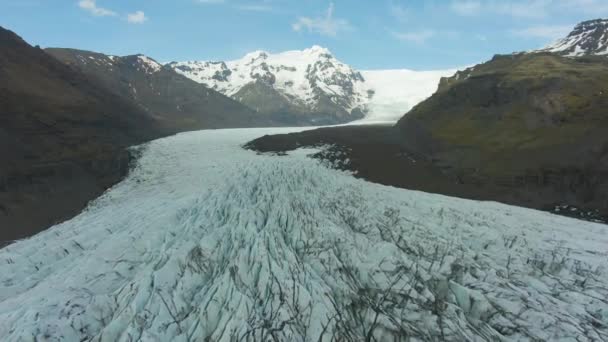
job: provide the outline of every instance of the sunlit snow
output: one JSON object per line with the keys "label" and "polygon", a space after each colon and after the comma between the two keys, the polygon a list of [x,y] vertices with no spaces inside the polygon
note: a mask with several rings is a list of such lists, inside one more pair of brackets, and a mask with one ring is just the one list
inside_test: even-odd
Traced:
{"label": "sunlit snow", "polygon": [[240,59],[224,62],[200,61],[176,62],[168,64],[177,72],[197,82],[205,84],[211,88],[229,96],[233,96],[246,85],[254,82],[258,79],[264,79],[289,100],[299,104],[313,107],[318,104],[318,92],[321,91],[336,103],[344,103],[347,111],[362,106],[367,98],[367,90],[357,72],[348,65],[337,60],[328,49],[315,45],[308,49],[287,51],[274,54],[263,51],[250,52]]}
{"label": "sunlit snow", "polygon": [[376,185],[329,168],[305,156],[313,151],[299,150],[287,156],[261,155],[242,149],[239,145],[265,134],[288,132],[295,129],[246,129],[191,132],[155,141],[145,146],[137,167],[126,180],[114,187],[76,218],[0,250],[0,341],[252,341],[409,340],[498,341],[502,339],[524,341],[599,341],[608,339],[608,230],[605,226],[499,204],[471,201]]}
{"label": "sunlit snow", "polygon": [[[177,62],[170,64],[176,71],[198,82],[203,83],[229,96],[233,96],[243,87],[262,75],[266,75],[273,82],[273,86],[290,100],[314,106],[317,96],[316,91],[320,90],[334,100],[335,96],[348,101],[341,101],[349,104],[346,109],[350,110],[358,107],[366,110],[366,116],[359,122],[395,122],[414,106],[430,96],[436,91],[440,78],[452,76],[457,70],[452,69],[429,71],[416,71],[404,69],[388,70],[370,70],[361,72],[362,80],[355,77],[357,71],[334,58],[329,50],[315,45],[311,49],[288,51],[275,54],[259,51],[249,53],[241,59],[227,62],[209,62],[205,61]],[[324,62],[331,62],[317,70],[314,65]],[[337,80],[344,83],[334,84]],[[314,86],[310,80],[315,80]],[[347,87],[352,85],[352,90]]]}
{"label": "sunlit snow", "polygon": [[366,116],[362,121],[366,122],[370,121],[384,121],[395,122],[416,105],[432,95],[437,89],[441,77],[450,77],[458,70],[454,69],[429,71],[416,71],[404,69],[399,69],[395,70],[377,70],[361,71],[365,80],[365,84],[375,92],[367,104],[368,112]]}

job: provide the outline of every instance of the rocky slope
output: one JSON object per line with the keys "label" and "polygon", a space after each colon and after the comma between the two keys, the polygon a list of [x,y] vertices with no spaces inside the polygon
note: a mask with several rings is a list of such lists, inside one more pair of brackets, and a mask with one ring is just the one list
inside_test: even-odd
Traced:
{"label": "rocky slope", "polygon": [[143,109],[163,122],[164,126],[171,127],[176,131],[183,131],[210,128],[269,126],[276,124],[269,118],[258,114],[240,103],[187,78],[160,64],[151,58],[143,55],[135,55],[122,57],[112,56],[86,51],[70,49],[58,49],[54,48],[45,50],[53,56],[67,64],[98,80],[108,89],[116,94],[136,103]]}
{"label": "rocky slope", "polygon": [[[487,62],[455,73],[452,77],[442,78],[436,93],[403,116],[396,126],[397,132],[388,127],[352,128],[343,127],[256,139],[247,146],[258,151],[284,152],[298,147],[328,144],[334,146],[328,153],[315,155],[354,172],[359,177],[384,184],[468,198],[490,200],[552,211],[585,219],[606,221],[608,217],[608,139],[605,133],[608,128],[608,60],[601,54],[606,21],[597,20],[582,23],[562,42],[574,37],[586,37],[586,55],[575,57],[567,50],[544,51],[498,56]],[[572,40],[573,51],[582,51],[582,46]]]}
{"label": "rocky slope", "polygon": [[505,185],[511,187],[541,187],[552,190],[548,198],[560,202],[598,210],[608,215],[608,138],[605,133],[608,128],[608,116],[605,109],[608,105],[608,60],[602,57],[565,58],[549,53],[496,56],[490,61],[458,73],[453,77],[443,79],[436,94],[417,106],[399,121],[398,126],[407,145],[428,156],[438,165],[457,175],[461,182]]}
{"label": "rocky slope", "polygon": [[541,50],[541,52],[549,52],[569,57],[575,57],[593,55],[599,55],[608,56],[608,19],[597,19],[582,22],[578,24],[568,36],[561,39]]}
{"label": "rocky slope", "polygon": [[365,84],[362,74],[336,59],[327,49],[317,46],[301,51],[291,51],[275,54],[259,51],[249,53],[241,59],[227,62],[208,62],[204,61],[174,62],[167,64],[171,68],[195,81],[228,95],[259,112],[287,118],[293,117],[296,123],[302,121],[317,124],[340,123],[362,118],[367,109],[365,105],[373,93]]}
{"label": "rocky slope", "polygon": [[96,197],[121,178],[127,170],[128,158],[125,147],[165,135],[169,133],[158,121],[133,103],[118,97],[89,77],[62,63],[41,50],[30,46],[13,32],[0,28],[0,243],[29,235],[56,222],[67,218],[81,210],[89,199]]}

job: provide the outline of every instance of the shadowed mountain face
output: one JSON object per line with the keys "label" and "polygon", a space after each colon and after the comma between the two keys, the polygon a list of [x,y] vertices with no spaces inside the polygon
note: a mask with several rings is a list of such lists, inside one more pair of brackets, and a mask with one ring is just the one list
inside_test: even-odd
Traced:
{"label": "shadowed mountain face", "polygon": [[148,57],[141,55],[135,55],[123,57],[117,57],[86,51],[70,49],[46,49],[48,53],[67,64],[100,81],[103,85],[116,94],[136,103],[142,108],[161,121],[164,126],[180,131],[214,128],[268,126],[276,124],[271,118],[261,115],[232,99],[191,80],[184,76],[177,73],[171,68],[165,67]]}
{"label": "shadowed mountain face", "polygon": [[463,71],[450,78],[442,79],[437,93],[404,116],[397,124],[407,145],[428,156],[438,165],[459,176],[462,182],[502,184],[508,186],[539,186],[553,190],[555,202],[574,203],[581,206],[608,212],[608,111],[608,59],[600,57],[565,58],[549,54],[521,54],[519,55],[497,56],[488,62]]}
{"label": "shadowed mountain face", "polygon": [[33,48],[11,31],[0,28],[0,127],[0,243],[25,236],[73,215],[82,209],[88,200],[97,196],[114,183],[126,172],[128,159],[125,147],[168,134],[168,130],[141,108],[130,102],[118,97],[88,77],[37,48]]}

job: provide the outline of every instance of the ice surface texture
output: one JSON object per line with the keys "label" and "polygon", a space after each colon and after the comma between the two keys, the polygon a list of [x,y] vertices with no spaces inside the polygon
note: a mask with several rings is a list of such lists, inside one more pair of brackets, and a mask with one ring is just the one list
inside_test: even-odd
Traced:
{"label": "ice surface texture", "polygon": [[363,341],[423,340],[486,341],[513,340],[523,341],[556,340],[599,341],[608,339],[608,277],[606,273],[608,237],[606,226],[495,203],[464,200],[371,184],[323,166],[299,150],[287,156],[260,155],[241,149],[239,145],[264,134],[289,132],[289,128],[203,131],[183,134],[148,143],[136,169],[127,179],[106,193],[76,218],[0,250],[0,340],[5,341]]}

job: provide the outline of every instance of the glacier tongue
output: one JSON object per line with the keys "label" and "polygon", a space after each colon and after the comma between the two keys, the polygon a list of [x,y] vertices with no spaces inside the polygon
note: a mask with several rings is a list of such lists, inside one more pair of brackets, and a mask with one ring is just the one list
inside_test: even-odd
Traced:
{"label": "glacier tongue", "polygon": [[452,69],[429,71],[416,71],[404,69],[398,69],[394,70],[375,70],[361,71],[366,85],[375,93],[366,103],[368,111],[366,117],[358,122],[372,122],[377,121],[396,122],[416,105],[431,96],[437,90],[441,77],[451,77],[458,70]]}
{"label": "glacier tongue", "polygon": [[299,150],[288,156],[260,155],[241,149],[239,145],[264,134],[287,132],[294,129],[248,129],[192,132],[158,140],[147,145],[137,167],[127,179],[106,193],[78,217],[0,250],[0,339],[10,341],[28,340],[95,341],[249,341],[410,340],[599,340],[608,340],[607,226],[603,226],[495,203],[469,201],[372,184],[328,168],[305,156],[311,151]]}

